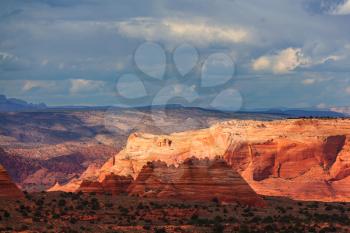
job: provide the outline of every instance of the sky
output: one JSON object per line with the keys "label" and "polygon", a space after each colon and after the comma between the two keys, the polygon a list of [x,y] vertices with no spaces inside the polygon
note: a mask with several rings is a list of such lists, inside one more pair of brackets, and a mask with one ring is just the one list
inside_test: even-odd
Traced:
{"label": "sky", "polygon": [[350,0],[191,0],[60,0],[29,0],[25,1],[1,0],[0,5],[0,94],[22,99],[35,103],[44,102],[49,105],[106,105],[129,106],[174,103],[183,103],[194,106],[211,107],[231,110],[265,108],[337,108],[350,107]]}

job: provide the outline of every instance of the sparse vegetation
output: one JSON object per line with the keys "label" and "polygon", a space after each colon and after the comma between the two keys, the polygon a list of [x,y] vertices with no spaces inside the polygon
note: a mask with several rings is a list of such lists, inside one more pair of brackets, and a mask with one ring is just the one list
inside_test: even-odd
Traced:
{"label": "sparse vegetation", "polygon": [[199,232],[217,233],[226,232],[272,233],[279,232],[283,233],[298,232],[322,233],[329,232],[350,232],[350,226],[350,203],[333,203],[297,202],[282,198],[265,198],[268,205],[263,208],[252,207],[239,204],[220,204],[214,200],[209,202],[190,202],[150,199],[143,199],[138,197],[116,196],[110,195],[74,193],[36,193],[34,194],[25,194],[31,196],[30,200],[0,202],[0,232],[17,231],[60,232],[135,232],[137,228],[139,232],[191,232],[195,229]]}

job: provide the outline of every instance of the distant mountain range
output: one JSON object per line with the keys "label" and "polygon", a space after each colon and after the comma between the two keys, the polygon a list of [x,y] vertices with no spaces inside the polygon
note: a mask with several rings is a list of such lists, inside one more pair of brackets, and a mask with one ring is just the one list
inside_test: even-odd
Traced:
{"label": "distant mountain range", "polygon": [[286,109],[282,108],[280,109],[273,109],[259,110],[255,110],[243,111],[246,112],[263,113],[267,114],[278,115],[284,115],[288,117],[347,117],[350,115],[342,112],[334,111],[327,109]]}
{"label": "distant mountain range", "polygon": [[26,102],[26,101],[14,98],[8,98],[4,95],[0,95],[0,112],[16,112],[25,111],[42,110],[47,108],[47,107],[44,103],[38,104],[34,104]]}
{"label": "distant mountain range", "polygon": [[[343,108],[320,109],[314,108],[305,109],[289,108],[277,108],[269,109],[265,108],[253,109],[247,109],[238,111],[238,113],[248,113],[265,114],[276,115],[288,118],[289,117],[293,118],[294,117],[350,117],[350,107],[345,112]],[[38,111],[46,110],[55,111],[63,111],[68,110],[72,111],[77,110],[106,110],[110,108],[110,106],[58,106],[60,107],[52,106],[48,106],[44,103],[36,104],[29,103],[23,100],[14,98],[8,98],[4,95],[0,95],[0,112],[15,112]],[[171,104],[164,106],[150,106],[132,107],[132,109],[138,109],[142,110],[151,109],[178,109],[185,108],[187,109],[196,108],[208,111],[219,112],[223,113],[224,112],[212,109],[204,109],[197,107],[185,107],[179,104]],[[120,107],[120,109],[126,109],[121,107]]]}

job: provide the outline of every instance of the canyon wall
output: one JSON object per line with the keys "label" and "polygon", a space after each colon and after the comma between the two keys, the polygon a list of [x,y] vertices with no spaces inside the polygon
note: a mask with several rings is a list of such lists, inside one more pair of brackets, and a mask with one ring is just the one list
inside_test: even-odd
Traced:
{"label": "canyon wall", "polygon": [[135,195],[145,197],[159,198],[163,199],[170,198],[175,198],[179,200],[208,201],[216,200],[220,202],[224,202],[228,203],[233,202],[257,206],[264,206],[264,202],[252,189],[243,178],[228,165],[223,159],[215,158],[213,160],[205,159],[198,159],[193,157],[186,160],[177,167],[173,165],[168,166],[165,162],[157,161],[149,162],[144,166],[134,182],[128,188],[129,195]]}
{"label": "canyon wall", "polygon": [[99,181],[103,180],[105,176],[112,172],[119,175],[130,175],[136,178],[147,162],[160,160],[169,165],[178,166],[188,158],[194,156],[198,158],[207,158],[212,159],[218,156],[224,158],[231,167],[241,175],[258,194],[278,196],[286,196],[294,199],[332,201],[350,201],[350,151],[350,120],[346,119],[291,119],[287,120],[268,121],[234,120],[216,124],[207,129],[175,133],[168,135],[156,135],[141,133],[135,133],[130,136],[125,148],[106,162],[99,172]]}
{"label": "canyon wall", "polygon": [[126,193],[128,188],[133,181],[133,178],[130,176],[119,176],[112,173],[110,174],[105,176],[104,180],[102,182],[87,180],[83,180],[80,185],[78,189],[78,191],[82,191],[84,193],[109,193],[115,195]]}

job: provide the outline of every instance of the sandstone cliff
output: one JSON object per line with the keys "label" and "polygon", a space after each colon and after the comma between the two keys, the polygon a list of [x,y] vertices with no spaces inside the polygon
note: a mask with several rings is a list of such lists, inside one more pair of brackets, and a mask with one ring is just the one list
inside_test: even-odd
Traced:
{"label": "sandstone cliff", "polygon": [[56,191],[73,192],[77,191],[79,188],[83,180],[96,180],[100,173],[99,172],[100,167],[99,166],[95,164],[91,164],[81,175],[80,177],[76,178],[74,178],[67,183],[61,185],[58,181],[51,187],[48,189],[46,190],[52,192]]}
{"label": "sandstone cliff", "polygon": [[238,202],[250,205],[263,206],[264,202],[250,187],[239,174],[232,169],[223,159],[216,158],[212,160],[206,159],[199,160],[193,157],[186,160],[176,168],[174,165],[169,166],[164,162],[159,161],[149,162],[144,166],[134,182],[129,186],[128,191],[129,195],[135,195],[144,197],[163,198],[174,198],[182,200],[209,201],[216,199],[221,202]]}
{"label": "sandstone cliff", "polygon": [[264,195],[287,196],[295,199],[333,201],[350,201],[349,191],[350,183],[350,120],[334,119],[293,119],[287,120],[268,121],[236,120],[216,124],[207,129],[177,133],[166,135],[157,135],[138,133],[131,134],[126,146],[123,150],[113,157],[101,168],[99,180],[102,181],[106,175],[112,172],[118,175],[132,175],[135,179],[148,161],[162,160],[168,165],[179,165],[189,157],[206,158],[212,159],[218,156],[222,156],[232,168],[242,176],[257,193]]}
{"label": "sandstone cliff", "polygon": [[109,193],[117,195],[119,194],[126,193],[129,186],[133,181],[133,178],[130,176],[119,176],[112,173],[113,174],[106,175],[103,181],[102,182],[87,180],[83,180],[79,187],[77,191],[81,191],[85,193]]}

